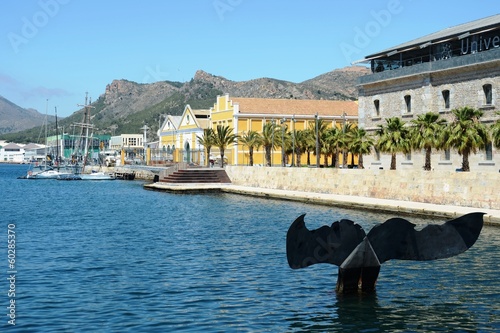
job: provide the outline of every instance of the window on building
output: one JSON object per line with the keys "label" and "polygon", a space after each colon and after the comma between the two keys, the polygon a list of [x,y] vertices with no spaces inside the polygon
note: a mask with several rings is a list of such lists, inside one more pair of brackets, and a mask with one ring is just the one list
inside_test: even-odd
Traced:
{"label": "window on building", "polygon": [[485,159],[488,161],[492,161],[493,159],[492,144],[491,142],[487,144],[485,148]]}
{"label": "window on building", "polygon": [[375,114],[376,116],[380,116],[380,102],[377,98],[375,101],[374,99],[374,104]]}
{"label": "window on building", "polygon": [[442,93],[444,105],[445,110],[450,108],[450,91],[448,90],[443,90]]}
{"label": "window on building", "polygon": [[407,95],[403,98],[405,99],[406,111],[407,113],[411,113],[411,96],[409,95]]}
{"label": "window on building", "polygon": [[483,84],[483,89],[485,100],[485,104],[487,105],[491,105],[492,103],[492,85],[490,84],[485,84],[484,86]]}
{"label": "window on building", "polygon": [[451,156],[450,149],[445,149],[444,152],[443,156],[443,160],[448,161],[452,160],[451,159]]}

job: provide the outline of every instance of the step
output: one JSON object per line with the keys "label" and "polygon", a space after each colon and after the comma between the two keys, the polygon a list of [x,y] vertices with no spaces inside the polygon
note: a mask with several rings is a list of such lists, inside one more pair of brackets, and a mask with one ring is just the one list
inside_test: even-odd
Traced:
{"label": "step", "polygon": [[217,170],[209,169],[199,169],[189,169],[179,170],[160,180],[161,182],[174,183],[229,183],[231,182],[224,169]]}

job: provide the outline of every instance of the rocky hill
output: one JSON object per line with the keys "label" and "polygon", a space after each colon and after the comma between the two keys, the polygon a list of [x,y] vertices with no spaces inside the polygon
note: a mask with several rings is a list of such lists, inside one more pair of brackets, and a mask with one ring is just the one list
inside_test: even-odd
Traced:
{"label": "rocky hill", "polygon": [[[33,109],[25,109],[0,96],[0,135],[7,133],[17,132],[35,127],[44,124],[46,116]],[[48,122],[53,122],[56,118],[53,116],[48,116]]]}
{"label": "rocky hill", "polygon": [[[198,70],[190,81],[185,83],[177,82],[163,81],[150,84],[141,84],[125,80],[115,80],[106,86],[104,93],[93,103],[91,111],[93,124],[98,128],[98,132],[103,134],[138,133],[140,128],[145,124],[150,127],[152,136],[149,140],[156,140],[154,136],[158,129],[163,114],[178,115],[182,113],[186,104],[190,104],[191,108],[211,108],[216,100],[216,96],[227,93],[233,97],[240,97],[298,99],[357,100],[356,84],[358,77],[370,73],[367,68],[356,66],[335,70],[306,81],[298,83],[269,78],[262,78],[246,81],[234,81]],[[17,135],[0,136],[4,139],[19,142],[33,141],[35,130],[21,132]],[[81,122],[83,117],[83,110],[78,110],[61,122],[61,126],[68,126],[75,122]]]}

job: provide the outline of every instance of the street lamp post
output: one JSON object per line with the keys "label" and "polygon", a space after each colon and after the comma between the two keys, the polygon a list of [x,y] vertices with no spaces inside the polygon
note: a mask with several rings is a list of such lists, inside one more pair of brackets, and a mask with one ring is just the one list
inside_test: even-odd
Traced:
{"label": "street lamp post", "polygon": [[315,115],[315,127],[316,145],[316,167],[319,168],[320,164],[319,158],[320,160],[319,151],[319,138],[318,123],[319,117],[317,113]]}
{"label": "street lamp post", "polygon": [[[342,132],[342,137],[345,142],[345,137],[346,119],[346,114],[344,111],[342,114],[343,123]],[[346,160],[345,145],[342,146],[343,160],[342,167],[344,170],[346,166]]]}
{"label": "street lamp post", "polygon": [[294,167],[295,165],[295,119],[294,114],[291,119],[292,121],[292,159],[291,166]]}
{"label": "street lamp post", "polygon": [[270,160],[271,167],[273,166],[273,162],[274,148],[274,141],[275,125],[275,121],[273,118],[271,122],[272,124],[272,137],[271,154],[271,162]]}
{"label": "street lamp post", "polygon": [[280,120],[280,122],[282,130],[282,165],[283,167],[286,166],[285,159],[285,146],[284,138],[285,126],[286,118],[284,118]]}
{"label": "street lamp post", "polygon": [[147,132],[149,129],[149,128],[146,124],[141,128],[144,132],[143,137],[143,154],[144,162],[146,161],[147,155],[146,157],[147,143]]}

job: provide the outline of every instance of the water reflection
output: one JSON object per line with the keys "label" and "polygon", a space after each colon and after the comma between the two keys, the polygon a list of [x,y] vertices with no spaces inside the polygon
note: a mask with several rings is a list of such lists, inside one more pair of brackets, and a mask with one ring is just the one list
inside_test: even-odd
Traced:
{"label": "water reflection", "polygon": [[485,326],[494,331],[498,330],[500,326],[494,320],[489,323],[480,323],[473,312],[464,304],[450,302],[434,303],[430,300],[431,295],[421,298],[403,298],[389,302],[380,299],[377,293],[370,294],[348,295],[330,295],[330,303],[323,306],[322,311],[313,311],[297,312],[287,319],[290,323],[288,331],[294,332],[298,331],[303,332],[430,332],[435,331],[458,332],[469,332],[484,331]]}
{"label": "water reflection", "polygon": [[[355,221],[366,230],[394,215],[284,201],[241,197],[237,195],[174,195],[143,190],[136,182],[32,182],[14,179],[23,172],[4,173],[0,165],[0,188],[9,190],[9,195],[0,200],[4,221],[14,221],[19,235],[18,270],[19,325],[13,331],[54,332],[321,332],[395,332],[466,331],[489,332],[500,331],[500,281],[498,274],[500,228],[485,227],[477,243],[467,252],[454,258],[425,263],[397,261],[388,261],[382,266],[375,294],[349,297],[336,295],[337,266],[324,264],[298,270],[289,269],[286,259],[285,237],[289,226],[300,213],[306,213],[306,224],[312,229],[345,218]],[[423,223],[425,219],[407,218],[412,222]],[[3,305],[7,298],[5,293],[0,299]]]}

